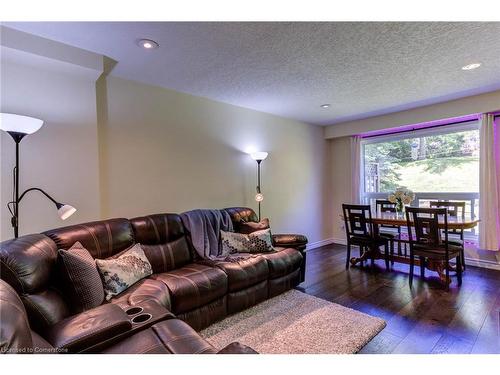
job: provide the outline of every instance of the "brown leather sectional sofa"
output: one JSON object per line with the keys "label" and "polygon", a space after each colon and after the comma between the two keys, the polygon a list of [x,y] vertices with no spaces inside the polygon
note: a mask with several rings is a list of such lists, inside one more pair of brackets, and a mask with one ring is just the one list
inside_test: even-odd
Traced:
{"label": "brown leather sectional sofa", "polygon": [[[130,219],[113,219],[69,226],[2,242],[0,248],[0,293],[2,313],[0,347],[3,352],[44,352],[163,353],[217,353],[216,349],[195,332],[229,315],[245,309],[294,287],[303,281],[305,266],[305,246],[308,240],[302,235],[272,235],[276,251],[256,255],[233,262],[214,262],[197,258],[190,242],[190,234],[186,231],[178,214],[158,214]],[[65,288],[58,274],[57,249],[69,249],[78,240],[95,258],[103,259],[115,256],[136,243],[140,243],[153,268],[153,274],[100,306],[83,312],[77,312],[64,292]],[[255,212],[248,208],[234,207],[225,209],[230,214],[236,232],[241,221],[258,221]],[[219,352],[226,353],[248,353],[254,350],[234,342]]]}

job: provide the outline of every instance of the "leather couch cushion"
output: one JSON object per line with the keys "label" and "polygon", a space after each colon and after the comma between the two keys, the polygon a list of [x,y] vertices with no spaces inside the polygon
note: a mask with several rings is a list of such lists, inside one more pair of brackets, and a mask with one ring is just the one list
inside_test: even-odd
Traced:
{"label": "leather couch cushion", "polygon": [[142,244],[143,249],[152,266],[154,273],[158,273],[167,272],[183,266],[191,262],[191,255],[186,237],[182,237],[180,238],[168,243],[152,245],[146,245]]}
{"label": "leather couch cushion", "polygon": [[29,352],[33,346],[32,336],[26,312],[22,302],[14,289],[8,284],[0,279],[0,294],[1,316],[0,343],[0,353],[18,353]]}
{"label": "leather couch cushion", "polygon": [[0,271],[2,279],[8,282],[19,294],[34,293],[43,290],[48,287],[51,275],[56,265],[57,255],[57,249],[56,245],[52,240],[41,234],[33,234],[2,242],[0,248]]}
{"label": "leather couch cushion", "polygon": [[106,354],[172,354],[165,346],[162,341],[153,330],[152,328],[148,328],[137,333],[103,350],[101,353]]}
{"label": "leather couch cushion", "polygon": [[195,309],[185,313],[177,314],[177,317],[182,320],[188,324],[197,331],[199,331],[207,327],[213,323],[222,319],[226,317],[228,313],[227,308],[228,304],[227,295],[197,309]]}
{"label": "leather couch cushion", "polygon": [[304,248],[308,242],[307,236],[296,234],[273,234],[272,237],[274,246],[283,247],[300,248]]}
{"label": "leather couch cushion", "polygon": [[102,351],[105,354],[179,354],[216,353],[216,349],[206,341],[188,325],[179,319],[169,319],[156,324],[145,330],[139,332]]}
{"label": "leather couch cushion", "polygon": [[76,242],[80,242],[91,254],[94,258],[105,259],[128,248],[134,244],[134,236],[131,225],[127,219],[117,218],[74,225],[51,230],[43,233],[54,241],[59,249],[68,249]]}
{"label": "leather couch cushion", "polygon": [[30,323],[32,329],[43,334],[45,332],[46,328],[56,323],[70,315],[70,310],[62,295],[57,291],[53,289],[48,289],[38,293],[22,295],[21,298],[26,308]]}
{"label": "leather couch cushion", "polygon": [[269,220],[268,218],[264,218],[259,222],[251,222],[253,221],[247,222],[243,221],[239,223],[239,232],[244,234],[248,234],[252,233],[256,231],[268,229],[270,228]]}
{"label": "leather couch cushion", "polygon": [[240,230],[240,222],[257,222],[259,221],[257,216],[253,209],[245,207],[231,207],[229,208],[225,208],[224,210],[229,213],[230,217],[233,222],[234,231],[239,232]]}
{"label": "leather couch cushion", "polygon": [[191,255],[182,223],[179,215],[175,214],[158,214],[141,217],[138,217],[130,220],[135,236],[136,242],[140,242],[153,268],[153,273],[158,273],[167,272],[174,269],[179,268],[191,262]]}
{"label": "leather couch cushion", "polygon": [[299,268],[301,264],[302,260],[302,256],[299,251],[291,248],[275,248],[276,251],[259,255],[267,260],[269,268],[269,279],[272,279],[286,275]]}
{"label": "leather couch cushion", "polygon": [[33,353],[36,354],[51,354],[60,353],[61,351],[55,348],[42,337],[38,334],[32,330],[31,335],[32,333],[33,345]]}
{"label": "leather couch cushion", "polygon": [[161,281],[166,284],[171,293],[172,305],[172,311],[176,314],[186,312],[206,304],[220,297],[224,296],[227,292],[227,275],[220,269],[199,264],[191,263],[179,269],[174,270],[170,272],[152,275],[151,278]]}
{"label": "leather couch cushion", "polygon": [[241,311],[257,304],[263,301],[268,298],[268,280],[265,280],[257,284],[239,291],[233,292],[228,293],[227,298],[227,313],[232,314]]}
{"label": "leather couch cushion", "polygon": [[71,302],[72,312],[81,312],[98,306],[102,304],[104,300],[104,291],[102,282],[94,259],[88,251],[78,241],[69,250],[59,249],[59,273],[64,283],[64,288]]}
{"label": "leather couch cushion", "polygon": [[245,345],[238,342],[233,342],[216,353],[219,354],[259,354],[255,350]]}
{"label": "leather couch cushion", "polygon": [[268,280],[268,298],[271,298],[275,296],[285,292],[297,286],[300,282],[300,269],[295,270],[290,273],[280,277],[272,279],[273,280]]}
{"label": "leather couch cushion", "polygon": [[170,319],[152,326],[152,328],[170,352],[174,354],[203,354],[216,353],[216,349],[199,335],[196,331],[183,321],[178,319]]}
{"label": "leather couch cushion", "polygon": [[149,300],[153,300],[164,307],[168,310],[171,310],[170,294],[168,288],[163,282],[151,279],[144,279],[138,282],[111,300],[110,303],[129,305],[140,305],[141,302]]}
{"label": "leather couch cushion", "polygon": [[259,256],[252,256],[242,259],[234,255],[234,260],[227,262],[216,262],[214,265],[224,271],[228,278],[228,288],[229,292],[239,291],[267,279],[269,274],[269,270],[267,262],[265,259]]}
{"label": "leather couch cushion", "polygon": [[119,306],[112,304],[106,304],[87,311],[70,317],[61,321],[47,329],[45,337],[54,347],[61,349],[66,349],[71,353],[76,353],[113,337],[119,334],[129,331],[132,326],[129,317]]}

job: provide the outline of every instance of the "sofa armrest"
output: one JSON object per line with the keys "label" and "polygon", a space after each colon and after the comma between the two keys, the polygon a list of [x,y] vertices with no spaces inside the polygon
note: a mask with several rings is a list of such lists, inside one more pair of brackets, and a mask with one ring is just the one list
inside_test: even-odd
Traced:
{"label": "sofa armrest", "polygon": [[273,234],[272,236],[273,246],[282,247],[296,248],[298,250],[304,250],[308,241],[307,237],[303,235],[297,234]]}
{"label": "sofa armrest", "polygon": [[219,354],[259,354],[254,349],[238,342],[233,342],[216,353]]}
{"label": "sofa armrest", "polygon": [[48,328],[45,338],[49,342],[56,348],[71,353],[76,353],[81,351],[115,336],[130,330],[132,326],[129,316],[118,306],[113,304],[105,304],[65,319],[55,324]]}

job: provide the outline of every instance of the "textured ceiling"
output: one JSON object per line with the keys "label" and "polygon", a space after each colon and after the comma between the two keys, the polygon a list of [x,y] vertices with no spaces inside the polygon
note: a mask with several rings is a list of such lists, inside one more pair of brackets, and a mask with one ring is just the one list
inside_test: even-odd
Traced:
{"label": "textured ceiling", "polygon": [[[325,125],[372,116],[439,102],[479,93],[500,89],[500,23],[404,23],[400,22],[374,23],[304,23],[188,23],[168,22],[154,23],[134,22],[50,23],[4,23],[4,25],[106,55],[118,62],[111,75],[131,79],[315,124]],[[141,50],[134,42],[139,38],[149,38],[159,42],[160,48],[153,51]],[[478,70],[462,71],[461,66],[477,61],[483,64]],[[319,108],[322,103],[331,103],[328,109]]]}

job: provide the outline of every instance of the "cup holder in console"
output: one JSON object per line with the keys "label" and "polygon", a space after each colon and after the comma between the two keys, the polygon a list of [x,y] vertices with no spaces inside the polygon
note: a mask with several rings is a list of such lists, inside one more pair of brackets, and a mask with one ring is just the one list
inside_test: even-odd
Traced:
{"label": "cup holder in console", "polygon": [[126,310],[125,311],[127,315],[135,315],[140,313],[144,310],[143,309],[142,307],[135,306],[137,307],[132,307]]}
{"label": "cup holder in console", "polygon": [[136,315],[136,316],[132,318],[132,322],[136,324],[148,322],[152,317],[152,315],[148,313],[142,313],[144,314]]}

